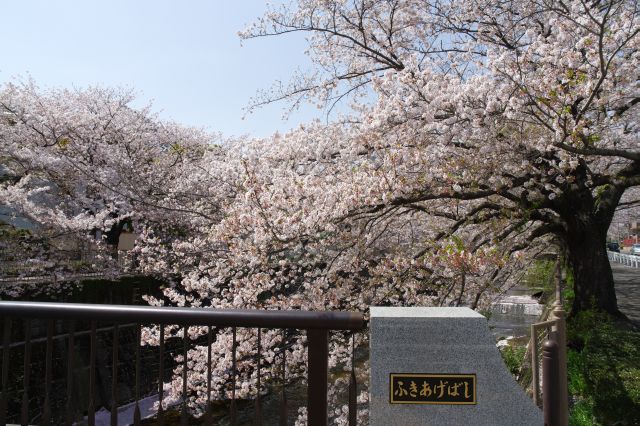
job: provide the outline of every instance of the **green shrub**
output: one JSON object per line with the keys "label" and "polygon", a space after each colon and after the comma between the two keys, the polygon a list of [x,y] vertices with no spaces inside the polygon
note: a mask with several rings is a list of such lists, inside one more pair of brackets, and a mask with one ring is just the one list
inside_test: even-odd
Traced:
{"label": "green shrub", "polygon": [[592,404],[587,401],[578,401],[574,406],[571,412],[571,416],[569,420],[569,426],[594,426],[598,425],[598,424],[594,417]]}
{"label": "green shrub", "polygon": [[513,376],[518,376],[520,372],[523,362],[526,350],[526,347],[522,346],[504,346],[500,351],[503,359],[508,369]]}
{"label": "green shrub", "polygon": [[567,354],[568,384],[569,394],[574,395],[585,395],[587,392],[587,386],[586,381],[582,373],[584,370],[584,365],[581,354],[575,351],[569,350]]}
{"label": "green shrub", "polygon": [[640,333],[624,323],[611,318],[605,314],[588,310],[572,318],[568,324],[568,378],[569,392],[574,402],[571,412],[571,425],[636,425],[640,424]]}

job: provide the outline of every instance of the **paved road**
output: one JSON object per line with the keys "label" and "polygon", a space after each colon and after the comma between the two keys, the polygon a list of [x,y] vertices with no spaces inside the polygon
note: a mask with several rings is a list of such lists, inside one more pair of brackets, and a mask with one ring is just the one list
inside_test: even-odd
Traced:
{"label": "paved road", "polygon": [[619,309],[640,328],[640,268],[635,268],[611,262],[611,266],[613,271],[617,298]]}

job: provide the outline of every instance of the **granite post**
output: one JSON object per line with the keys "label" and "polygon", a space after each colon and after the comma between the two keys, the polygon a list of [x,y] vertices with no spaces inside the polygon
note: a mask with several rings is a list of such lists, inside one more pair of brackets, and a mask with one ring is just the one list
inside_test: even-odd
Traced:
{"label": "granite post", "polygon": [[488,326],[486,318],[469,308],[412,308],[370,307],[370,355],[371,369],[370,392],[370,425],[375,426],[461,425],[512,426],[543,425],[542,413],[514,380],[504,364]]}

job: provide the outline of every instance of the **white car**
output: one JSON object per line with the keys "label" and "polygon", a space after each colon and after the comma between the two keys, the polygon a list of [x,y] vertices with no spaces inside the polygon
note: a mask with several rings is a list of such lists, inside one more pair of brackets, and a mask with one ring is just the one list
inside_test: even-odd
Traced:
{"label": "white car", "polygon": [[631,248],[631,254],[634,255],[640,255],[640,244],[633,244]]}

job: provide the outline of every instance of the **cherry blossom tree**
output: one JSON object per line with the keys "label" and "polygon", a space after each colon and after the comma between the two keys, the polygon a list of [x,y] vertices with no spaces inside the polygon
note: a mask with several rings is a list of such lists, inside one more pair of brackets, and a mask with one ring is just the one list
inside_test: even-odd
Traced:
{"label": "cherry blossom tree", "polygon": [[[318,68],[314,72],[294,76],[289,86],[279,86],[256,97],[255,105],[280,99],[291,99],[294,105],[310,98],[331,109],[336,101],[359,94],[376,100],[372,106],[355,105],[357,114],[347,120],[350,133],[343,138],[349,155],[340,158],[345,168],[354,167],[361,172],[349,174],[353,186],[334,198],[356,197],[341,211],[343,219],[377,222],[412,217],[411,223],[429,223],[436,218],[449,222],[450,230],[471,232],[462,244],[470,254],[504,241],[514,253],[551,237],[565,249],[575,276],[574,313],[594,307],[619,315],[611,271],[605,251],[606,233],[622,194],[640,183],[640,152],[638,148],[638,101],[639,19],[636,1],[530,1],[501,3],[492,1],[330,0],[299,0],[291,5],[272,8],[242,34],[245,39],[302,32],[308,37],[310,54]],[[416,262],[434,250],[425,237],[409,259]],[[385,230],[388,235],[398,231],[396,223]],[[439,237],[451,236],[451,231],[444,231]]]}
{"label": "cherry blossom tree", "polygon": [[[164,230],[197,222],[192,216],[204,221],[217,214],[216,197],[204,186],[198,186],[193,182],[205,182],[207,172],[200,168],[203,157],[216,155],[215,137],[198,131],[159,121],[147,108],[136,110],[130,107],[133,96],[129,91],[95,88],[84,90],[40,90],[32,81],[24,83],[6,85],[0,93],[0,159],[6,178],[0,188],[0,200],[42,226],[41,235],[49,228],[57,234],[68,233],[83,237],[97,230],[107,233],[121,229],[123,221],[140,220],[150,223],[161,223]],[[192,202],[200,190],[207,193],[199,193],[200,202]]]}

